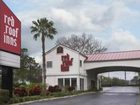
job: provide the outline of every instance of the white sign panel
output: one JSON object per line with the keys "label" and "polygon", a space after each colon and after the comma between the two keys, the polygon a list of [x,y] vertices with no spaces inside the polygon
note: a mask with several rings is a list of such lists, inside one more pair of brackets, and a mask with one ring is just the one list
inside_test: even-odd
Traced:
{"label": "white sign panel", "polygon": [[7,66],[15,68],[20,68],[20,56],[18,55],[13,54],[2,51],[0,51],[0,65]]}

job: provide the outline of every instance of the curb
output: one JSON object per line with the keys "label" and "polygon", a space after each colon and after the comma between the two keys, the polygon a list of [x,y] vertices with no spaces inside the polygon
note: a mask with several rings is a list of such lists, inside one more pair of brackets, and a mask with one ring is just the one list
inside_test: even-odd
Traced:
{"label": "curb", "polygon": [[42,99],[32,101],[22,102],[23,103],[10,104],[11,105],[24,105],[33,103],[38,102],[48,101],[60,99],[64,99],[73,97],[78,96],[84,95],[87,94],[97,93],[95,92],[87,92],[83,93],[74,95],[72,95],[61,97],[56,97],[52,98]]}

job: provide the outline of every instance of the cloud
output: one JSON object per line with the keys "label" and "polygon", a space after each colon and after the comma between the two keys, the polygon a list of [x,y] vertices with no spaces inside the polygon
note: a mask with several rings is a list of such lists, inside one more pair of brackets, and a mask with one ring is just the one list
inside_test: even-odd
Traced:
{"label": "cloud", "polygon": [[[37,42],[33,40],[33,36],[30,32],[30,26],[32,25],[32,21],[38,19],[42,17],[46,17],[50,20],[53,20],[58,33],[55,37],[55,40],[52,41],[47,40],[46,45],[48,49],[55,45],[55,41],[58,37],[74,34],[80,34],[84,33],[93,34],[95,38],[96,37],[99,37],[101,40],[103,36],[105,40],[108,40],[108,37],[111,37],[110,42],[111,43],[114,41],[119,45],[124,42],[123,46],[127,47],[124,49],[132,49],[130,44],[137,45],[135,46],[137,49],[139,44],[136,37],[134,37],[133,33],[129,33],[132,31],[126,31],[122,30],[120,31],[116,31],[116,29],[120,29],[126,26],[123,24],[131,22],[130,21],[130,19],[134,21],[135,20],[139,20],[138,15],[139,17],[139,11],[136,10],[129,6],[127,1],[125,0],[112,0],[104,1],[100,2],[95,0],[58,0],[60,1],[52,0],[42,0],[40,3],[40,0],[19,0],[21,1],[12,0],[11,2],[16,4],[14,5],[20,5],[24,1],[23,5],[16,7],[17,9],[16,14],[20,19],[22,23],[22,46],[28,48],[30,52],[30,54],[34,54],[38,52],[41,52],[41,43],[40,38]],[[119,47],[114,45],[114,48],[110,46],[112,50],[112,48],[115,50],[122,50],[125,48],[117,48]],[[129,0],[129,3],[135,2],[135,3],[139,1],[137,0]],[[123,38],[124,34],[125,34],[127,38],[127,39]],[[112,34],[109,33],[107,32],[111,32],[112,30]],[[104,36],[105,32],[107,36]],[[103,41],[104,44],[104,40]]]}
{"label": "cloud", "polygon": [[[80,34],[84,33],[93,34],[95,38],[102,39],[103,44],[104,43],[105,43],[108,49],[108,51],[114,51],[133,50],[140,49],[140,41],[138,38],[138,34],[139,30],[137,27],[138,30],[130,30],[133,28],[131,24],[138,24],[136,25],[132,25],[135,26],[140,27],[138,23],[139,23],[140,15],[139,10],[140,12],[140,0],[4,0],[21,21],[22,25],[22,47],[27,48],[28,48],[29,52],[30,55],[35,58],[37,62],[41,63],[41,43],[40,38],[36,41],[33,40],[33,36],[30,31],[30,26],[32,25],[32,21],[43,17],[47,17],[49,20],[53,20],[58,33],[53,41],[47,39],[46,42],[46,51],[48,50],[55,45],[55,42],[58,37],[74,34],[80,35]],[[123,73],[119,74],[113,74],[112,72],[112,75],[116,75],[122,77],[123,77]],[[131,32],[135,32],[135,34],[133,33]],[[129,29],[126,28],[129,27]]]}
{"label": "cloud", "polygon": [[117,51],[118,49],[118,51],[131,50],[136,50],[140,49],[140,40],[139,40],[131,33],[129,31],[120,29],[120,30],[112,32],[112,35],[110,39],[109,38],[108,46],[109,50],[115,51],[113,50]]}
{"label": "cloud", "polygon": [[125,0],[125,2],[133,3],[137,3],[140,4],[140,1],[138,0]]}
{"label": "cloud", "polygon": [[[125,23],[129,23],[138,19],[139,15],[140,17],[139,11],[138,11],[127,5],[127,3],[123,1],[117,0],[119,1],[113,1],[109,7],[108,5],[108,10],[106,12],[110,15],[106,15],[111,17],[109,18],[111,22],[110,27],[113,29],[119,28],[123,26],[124,26]],[[131,22],[130,20],[131,18]]]}
{"label": "cloud", "polygon": [[52,14],[52,16],[56,18],[55,19],[56,21],[60,21],[62,23],[60,24],[65,24],[70,27],[74,26],[73,25],[76,21],[76,17],[70,12],[69,12],[66,10],[59,8],[52,8],[52,12],[51,10]]}

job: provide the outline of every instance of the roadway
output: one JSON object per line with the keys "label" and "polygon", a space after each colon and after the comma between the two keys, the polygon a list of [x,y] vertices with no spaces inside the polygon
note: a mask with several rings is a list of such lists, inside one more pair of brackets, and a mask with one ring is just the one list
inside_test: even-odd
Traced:
{"label": "roadway", "polygon": [[23,104],[26,105],[136,105],[138,97],[139,97],[139,89],[136,87],[113,87],[109,88],[104,88],[102,92],[96,93],[92,93],[84,95],[68,98],[64,99],[60,99],[48,101],[45,101],[36,103],[28,104]]}

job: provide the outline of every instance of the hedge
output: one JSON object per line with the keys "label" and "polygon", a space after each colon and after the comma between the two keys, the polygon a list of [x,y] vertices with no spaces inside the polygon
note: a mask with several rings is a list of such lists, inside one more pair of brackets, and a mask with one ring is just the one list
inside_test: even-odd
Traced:
{"label": "hedge", "polygon": [[0,89],[0,105],[1,105],[8,102],[10,98],[9,95],[9,91],[8,90]]}

